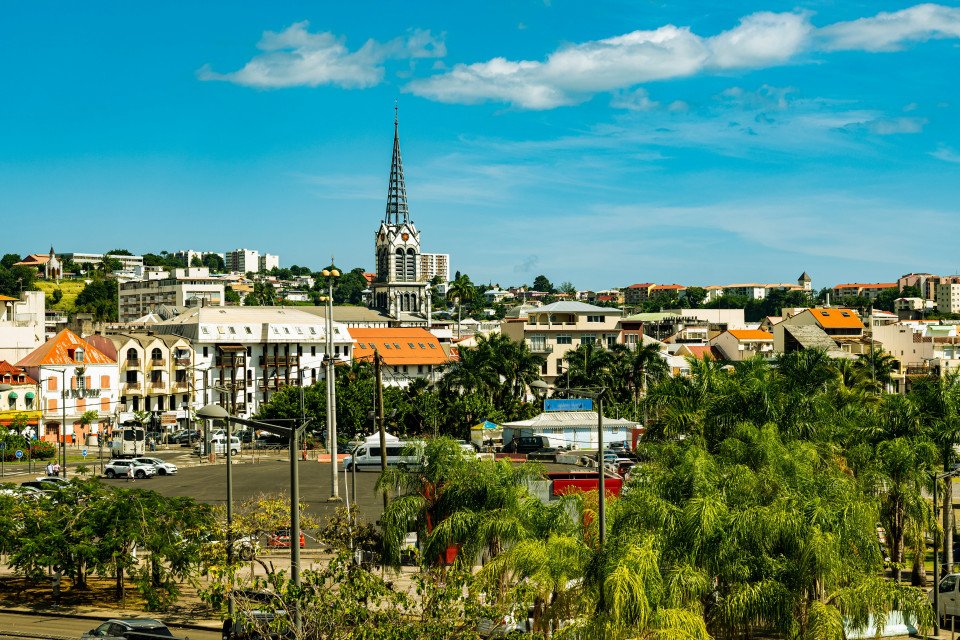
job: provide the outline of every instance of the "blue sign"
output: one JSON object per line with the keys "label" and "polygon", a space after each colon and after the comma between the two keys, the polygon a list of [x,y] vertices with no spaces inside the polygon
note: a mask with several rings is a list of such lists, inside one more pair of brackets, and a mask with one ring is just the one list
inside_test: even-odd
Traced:
{"label": "blue sign", "polygon": [[19,459],[23,457],[23,451],[21,450],[16,450],[15,455],[16,458]]}
{"label": "blue sign", "polygon": [[8,447],[7,446],[6,442],[0,442],[0,450],[4,450]]}
{"label": "blue sign", "polygon": [[550,412],[553,411],[593,411],[593,403],[592,399],[586,398],[573,398],[571,399],[550,399],[544,400],[544,411]]}
{"label": "blue sign", "polygon": [[88,451],[85,447],[81,452],[82,457],[87,457],[88,453]]}

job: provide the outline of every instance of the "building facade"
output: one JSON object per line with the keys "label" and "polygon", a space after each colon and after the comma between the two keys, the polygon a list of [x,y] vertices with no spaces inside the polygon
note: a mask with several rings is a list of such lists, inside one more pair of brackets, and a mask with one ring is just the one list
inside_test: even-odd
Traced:
{"label": "building facade", "polygon": [[942,283],[937,285],[936,292],[936,302],[937,310],[942,313],[960,313],[960,284],[952,283]]}
{"label": "building facade", "polygon": [[427,282],[432,281],[435,277],[439,277],[443,284],[450,281],[450,265],[449,254],[425,253],[420,253],[420,275],[421,279]]}
{"label": "building facade", "polygon": [[106,256],[120,262],[123,270],[131,270],[137,267],[143,267],[143,257],[134,255],[122,255],[91,253],[63,253],[58,255],[63,262],[70,261],[78,265],[89,265],[94,266],[102,262]]}
{"label": "building facade", "polygon": [[227,272],[234,272],[244,274],[250,272],[257,272],[259,269],[259,260],[260,256],[258,251],[241,248],[225,253],[225,264]]}
{"label": "building facade", "polygon": [[[189,341],[194,351],[192,386],[194,390],[194,408],[216,402],[238,417],[249,417],[276,392],[286,387],[312,384],[324,378],[323,359],[326,352],[325,319],[292,307],[196,307],[153,327],[156,334],[182,337]],[[344,324],[334,323],[332,357],[341,362],[350,362],[353,350],[353,341]]]}
{"label": "building facade", "polygon": [[[66,328],[17,363],[29,376],[38,382],[39,407],[42,412],[41,423],[38,435],[41,439],[71,443],[84,441],[87,436],[99,436],[103,429],[113,421],[119,398],[118,369],[116,361]],[[91,411],[95,419],[84,425],[83,417]]]}
{"label": "building facade", "polygon": [[436,383],[442,374],[444,366],[451,362],[435,335],[423,328],[405,327],[407,328],[350,328],[350,334],[354,340],[354,360],[372,362],[376,352],[381,356],[383,365],[383,382],[385,386],[407,387],[413,380],[421,379]]}
{"label": "building facade", "polygon": [[596,306],[574,301],[558,302],[528,310],[526,316],[506,320],[502,323],[501,333],[518,342],[524,341],[532,352],[545,358],[541,371],[541,378],[551,386],[567,368],[565,357],[568,352],[583,344],[597,344],[608,347],[621,342],[619,325],[622,315],[621,309]]}
{"label": "building facade", "polygon": [[11,362],[18,361],[43,344],[46,340],[45,295],[40,291],[23,291],[18,299],[13,297],[0,295],[0,360]]}
{"label": "building facade", "polygon": [[270,254],[264,254],[259,256],[258,261],[258,271],[267,272],[280,267],[280,263],[279,256]]}
{"label": "building facade", "polygon": [[200,305],[209,306],[224,306],[224,280],[209,276],[209,270],[205,267],[195,267],[184,269],[175,269],[170,278],[131,281],[118,284],[119,322],[130,322],[151,312],[159,305],[166,305],[180,308]]}

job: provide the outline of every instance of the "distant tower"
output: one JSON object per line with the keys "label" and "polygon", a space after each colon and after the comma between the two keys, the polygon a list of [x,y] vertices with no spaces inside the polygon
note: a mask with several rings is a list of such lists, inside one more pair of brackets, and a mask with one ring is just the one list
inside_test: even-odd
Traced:
{"label": "distant tower", "polygon": [[812,287],[811,280],[810,276],[804,271],[798,279],[798,285],[802,287],[806,291],[810,291]]}
{"label": "distant tower", "polygon": [[386,313],[407,326],[418,326],[426,324],[429,316],[428,283],[420,281],[420,256],[421,250],[420,235],[410,218],[406,194],[398,131],[398,114],[395,106],[394,140],[385,216],[375,236],[376,277],[371,287],[370,307]]}
{"label": "distant tower", "polygon": [[62,275],[62,268],[60,262],[55,253],[52,245],[51,244],[48,260],[44,267],[45,277],[48,279],[52,278],[58,281]]}

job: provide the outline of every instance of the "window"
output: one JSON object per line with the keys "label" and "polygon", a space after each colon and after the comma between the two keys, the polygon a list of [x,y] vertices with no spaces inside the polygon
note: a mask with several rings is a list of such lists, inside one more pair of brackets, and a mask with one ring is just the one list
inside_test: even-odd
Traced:
{"label": "window", "polygon": [[588,315],[587,318],[587,322],[590,323],[598,323],[603,322],[604,317],[600,315]]}
{"label": "window", "polygon": [[217,326],[218,334],[223,335],[225,332],[225,330],[223,326]]}
{"label": "window", "polygon": [[375,350],[376,348],[374,344],[375,343],[368,343],[370,349]]}
{"label": "window", "polygon": [[246,326],[244,328],[246,334],[252,334],[252,330],[250,327]]}
{"label": "window", "polygon": [[309,328],[311,336],[312,335],[316,335],[316,331],[314,327],[311,327]]}
{"label": "window", "polygon": [[580,339],[581,344],[589,344],[591,345],[596,343],[596,336],[592,334],[582,335]]}
{"label": "window", "polygon": [[236,334],[236,330],[235,327],[231,326],[228,328],[230,334]]}
{"label": "window", "polygon": [[400,349],[400,347],[398,343],[393,343],[393,345],[396,349]]}
{"label": "window", "polygon": [[435,349],[435,344],[432,343],[428,343],[430,349]]}
{"label": "window", "polygon": [[303,333],[302,327],[298,326],[297,325],[296,330],[297,333],[302,335]]}
{"label": "window", "polygon": [[572,344],[572,340],[571,336],[567,335],[558,335],[556,339],[557,344],[568,344],[566,345]]}
{"label": "window", "polygon": [[363,350],[366,350],[366,346],[362,343],[358,343],[359,348]]}
{"label": "window", "polygon": [[205,357],[209,357],[209,347],[205,346],[203,348],[203,356]]}
{"label": "window", "polygon": [[316,356],[316,346],[314,345],[315,346],[311,346],[311,356]]}
{"label": "window", "polygon": [[410,348],[410,349],[414,349],[415,347],[414,343],[410,342],[408,344]]}
{"label": "window", "polygon": [[427,347],[425,347],[424,343],[418,343],[420,349],[424,349]]}
{"label": "window", "polygon": [[286,334],[290,334],[290,332],[289,327],[284,327],[284,333]]}
{"label": "window", "polygon": [[75,351],[75,360],[78,362],[84,362],[84,350],[81,348],[77,348]]}
{"label": "window", "polygon": [[417,372],[418,374],[422,374],[423,372],[423,365],[417,365]]}
{"label": "window", "polygon": [[390,343],[385,343],[385,345],[386,349],[390,349],[392,348]]}

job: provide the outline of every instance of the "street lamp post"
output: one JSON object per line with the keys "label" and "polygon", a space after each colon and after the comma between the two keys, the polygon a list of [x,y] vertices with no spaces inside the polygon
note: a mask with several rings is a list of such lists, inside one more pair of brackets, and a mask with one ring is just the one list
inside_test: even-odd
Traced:
{"label": "street lamp post", "polygon": [[[289,441],[291,498],[290,515],[291,582],[297,587],[301,585],[300,570],[300,524],[299,501],[298,440],[311,420],[302,421],[298,427],[293,428],[232,416],[222,406],[210,404],[203,407],[197,411],[196,415],[208,419],[216,419],[225,421],[227,425],[227,447],[229,452],[230,430],[229,424],[235,423],[270,432],[275,434],[288,436]],[[228,456],[228,480],[227,489],[228,511],[227,534],[228,564],[232,558],[232,487],[229,458]],[[294,607],[294,627],[300,629],[300,613],[298,608]],[[233,601],[232,594],[228,604],[231,620],[233,615]]]}
{"label": "street lamp post", "polygon": [[326,388],[327,394],[326,411],[328,438],[328,447],[331,457],[331,494],[328,500],[333,501],[340,501],[338,478],[337,444],[336,403],[334,346],[333,335],[333,281],[341,275],[339,270],[332,266],[328,269],[322,270],[321,275],[327,279],[328,289],[326,328]]}
{"label": "street lamp post", "polygon": [[[940,629],[939,587],[941,577],[940,574],[939,557],[940,551],[937,547],[937,542],[934,538],[933,570],[934,570],[933,604],[934,610],[934,631],[933,636],[938,638]],[[938,518],[938,487],[940,479],[957,477],[958,471],[951,471],[939,474],[931,473],[934,482],[933,491],[933,503],[934,521],[936,522]]]}

